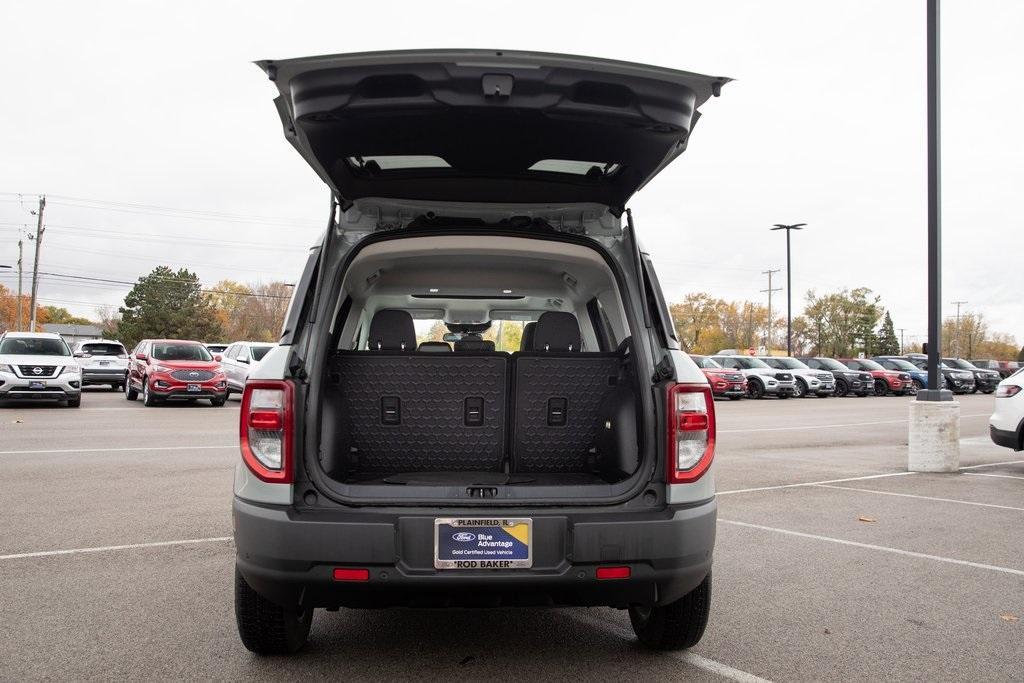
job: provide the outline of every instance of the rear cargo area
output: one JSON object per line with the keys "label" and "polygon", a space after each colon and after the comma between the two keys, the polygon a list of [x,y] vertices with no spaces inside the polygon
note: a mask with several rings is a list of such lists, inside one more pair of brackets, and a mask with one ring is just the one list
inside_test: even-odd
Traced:
{"label": "rear cargo area", "polygon": [[441,352],[416,350],[411,317],[401,311],[387,311],[390,327],[378,326],[380,349],[339,351],[331,359],[325,399],[323,466],[329,477],[348,483],[377,483],[430,486],[567,485],[616,482],[630,475],[637,468],[636,407],[627,352],[581,352],[578,322],[571,313],[549,312],[542,314],[519,352],[511,353],[483,350]]}

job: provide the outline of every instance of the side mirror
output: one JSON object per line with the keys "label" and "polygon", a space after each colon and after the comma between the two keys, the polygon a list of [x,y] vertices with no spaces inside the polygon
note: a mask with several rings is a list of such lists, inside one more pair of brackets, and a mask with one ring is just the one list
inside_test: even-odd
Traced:
{"label": "side mirror", "polygon": [[222,361],[222,356],[219,354],[214,354],[213,357],[214,360],[218,362]]}
{"label": "side mirror", "polygon": [[76,351],[78,352],[74,352],[73,356],[76,358],[83,358],[88,357],[88,353],[87,355],[86,353],[81,351]]}
{"label": "side mirror", "polygon": [[148,363],[148,356],[144,353],[140,353],[136,354],[136,359],[140,361],[147,361]]}

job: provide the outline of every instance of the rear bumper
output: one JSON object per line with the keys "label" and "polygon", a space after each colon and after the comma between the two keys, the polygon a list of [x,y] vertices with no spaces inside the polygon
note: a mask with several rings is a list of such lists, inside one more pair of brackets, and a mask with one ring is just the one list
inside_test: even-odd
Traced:
{"label": "rear bumper", "polygon": [[992,441],[997,445],[1017,451],[1022,450],[1021,436],[1017,431],[1000,429],[990,424],[990,436]]}
{"label": "rear bumper", "polygon": [[93,368],[83,367],[82,372],[82,382],[87,385],[92,384],[100,384],[123,383],[127,375],[127,368]]}
{"label": "rear bumper", "polygon": [[[233,508],[236,565],[246,580],[261,595],[280,605],[322,607],[577,605],[626,607],[631,604],[664,604],[680,598],[699,584],[711,569],[717,507],[714,499],[698,505],[655,512],[556,514],[550,508],[503,513],[488,511],[487,516],[507,514],[533,518],[534,568],[514,570],[438,570],[433,567],[435,517],[478,515],[480,511],[441,509],[426,514],[349,511],[298,512],[293,508],[255,505],[235,497]],[[368,568],[370,580],[356,583],[334,581],[333,568]],[[597,580],[594,573],[598,565],[630,566],[629,579]]]}

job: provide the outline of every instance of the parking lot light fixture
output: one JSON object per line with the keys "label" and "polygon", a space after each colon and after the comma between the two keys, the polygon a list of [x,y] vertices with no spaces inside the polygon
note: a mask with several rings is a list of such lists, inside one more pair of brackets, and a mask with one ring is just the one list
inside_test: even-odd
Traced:
{"label": "parking lot light fixture", "polygon": [[780,230],[786,230],[787,289],[787,356],[792,356],[792,297],[791,274],[791,261],[790,234],[792,230],[800,230],[807,225],[805,222],[791,225],[777,224],[769,230],[775,231]]}

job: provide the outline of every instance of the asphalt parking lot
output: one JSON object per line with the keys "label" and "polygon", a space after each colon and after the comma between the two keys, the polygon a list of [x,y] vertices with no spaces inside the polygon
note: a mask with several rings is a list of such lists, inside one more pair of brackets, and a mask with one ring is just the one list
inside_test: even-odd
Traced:
{"label": "asphalt parking lot", "polygon": [[6,636],[0,640],[0,679],[44,679],[449,679],[453,677],[546,679],[827,680],[927,679],[1020,680],[1024,664],[1024,455],[991,445],[986,432],[991,396],[962,396],[961,471],[958,475],[906,474],[907,397],[718,402],[717,479],[720,509],[711,625],[693,653],[655,654],[636,647],[624,612],[602,609],[499,611],[318,611],[308,647],[292,659],[260,659],[245,651],[236,635],[232,607],[231,483],[237,455],[237,397],[221,408],[182,405],[148,409],[104,390],[87,392],[80,410],[43,407],[0,407],[0,482],[4,514],[0,532],[0,615]]}

